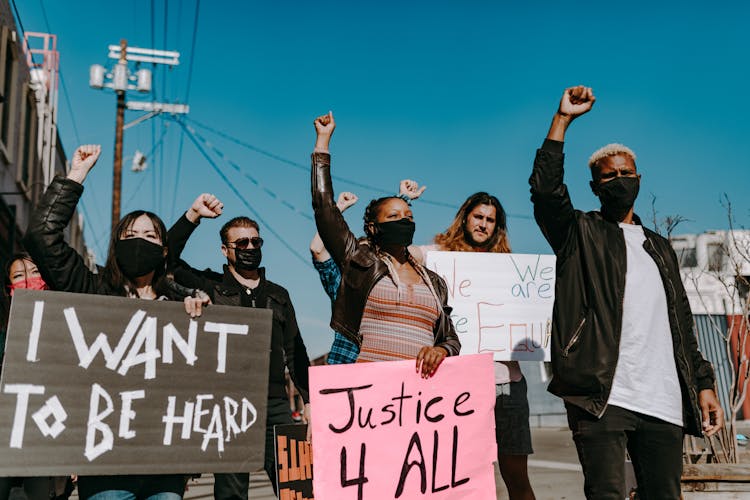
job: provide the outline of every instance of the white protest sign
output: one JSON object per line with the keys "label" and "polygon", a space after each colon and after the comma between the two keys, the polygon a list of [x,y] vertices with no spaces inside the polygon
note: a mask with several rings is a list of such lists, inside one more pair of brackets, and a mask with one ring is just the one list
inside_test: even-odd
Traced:
{"label": "white protest sign", "polygon": [[445,279],[448,289],[449,304],[453,307],[452,320],[462,344],[461,354],[493,353],[495,360],[550,361],[550,337],[555,284],[555,255],[510,254],[467,252],[442,252],[430,251],[426,257],[426,266]]}

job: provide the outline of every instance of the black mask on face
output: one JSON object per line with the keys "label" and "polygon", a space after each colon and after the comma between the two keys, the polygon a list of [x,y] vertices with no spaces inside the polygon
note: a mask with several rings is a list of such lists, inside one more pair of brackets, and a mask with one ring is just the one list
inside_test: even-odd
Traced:
{"label": "black mask on face", "polygon": [[375,237],[376,241],[382,245],[395,245],[407,247],[412,243],[415,230],[415,222],[406,218],[398,220],[380,223],[374,223],[377,230]]}
{"label": "black mask on face", "polygon": [[636,198],[639,192],[640,180],[638,177],[618,177],[596,187],[596,194],[600,199],[602,206],[602,212],[605,217],[619,222],[623,219],[633,205]]}
{"label": "black mask on face", "polygon": [[164,247],[155,243],[146,240],[142,238],[129,238],[118,240],[115,244],[115,255],[117,263],[124,275],[131,279],[146,275],[151,272],[164,265]]}
{"label": "black mask on face", "polygon": [[259,268],[262,258],[262,253],[260,248],[238,249],[234,249],[236,258],[235,260],[234,267],[239,270],[253,271]]}

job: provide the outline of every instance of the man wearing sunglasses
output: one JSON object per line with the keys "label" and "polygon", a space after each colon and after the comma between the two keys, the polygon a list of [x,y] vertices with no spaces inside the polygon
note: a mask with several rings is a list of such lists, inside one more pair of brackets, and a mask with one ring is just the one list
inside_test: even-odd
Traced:
{"label": "man wearing sunglasses", "polygon": [[[215,218],[222,214],[223,205],[214,195],[202,194],[195,200],[190,208],[169,230],[169,248],[175,280],[186,287],[203,290],[207,293],[212,303],[223,305],[270,309],[274,310],[273,319],[270,361],[265,454],[264,467],[275,491],[277,491],[273,431],[274,425],[293,424],[285,380],[285,367],[289,373],[305,404],[305,415],[309,420],[308,372],[309,358],[297,324],[293,306],[286,289],[266,279],[265,268],[261,267],[263,239],[259,236],[259,226],[255,221],[246,217],[235,217],[223,225],[220,231],[222,253],[227,260],[221,274],[208,269],[201,271],[193,268],[180,259],[180,255],[192,233],[202,218]],[[246,500],[249,484],[249,472],[215,474],[214,498],[224,500]],[[201,303],[196,301],[185,302],[187,311],[192,317],[201,315]]]}

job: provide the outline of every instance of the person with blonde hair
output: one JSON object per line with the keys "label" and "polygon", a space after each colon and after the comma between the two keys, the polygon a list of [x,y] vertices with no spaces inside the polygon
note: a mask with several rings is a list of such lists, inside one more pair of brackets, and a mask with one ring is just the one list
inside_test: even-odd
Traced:
{"label": "person with blonde hair", "polygon": [[724,426],[723,412],[714,391],[714,370],[698,349],[691,311],[681,278],[677,258],[668,240],[642,226],[633,208],[642,182],[631,149],[613,143],[595,152],[589,161],[591,191],[600,199],[601,210],[586,212],[574,209],[564,178],[563,140],[572,121],[591,110],[596,99],[591,88],[577,85],[564,91],[546,138],[537,153],[529,182],[536,221],[556,256],[556,278],[551,341],[552,378],[548,390],[565,401],[569,424],[584,473],[584,491],[587,499],[621,499],[626,496],[624,466],[626,450],[632,459],[640,499],[680,498],[683,434],[711,436]]}

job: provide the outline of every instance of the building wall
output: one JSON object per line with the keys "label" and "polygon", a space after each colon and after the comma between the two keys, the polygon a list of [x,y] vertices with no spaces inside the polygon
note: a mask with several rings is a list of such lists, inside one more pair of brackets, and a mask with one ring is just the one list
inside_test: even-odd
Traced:
{"label": "building wall", "polygon": [[[0,104],[0,261],[3,271],[11,255],[22,250],[22,236],[28,224],[30,213],[46,187],[40,160],[40,150],[37,94],[30,85],[31,77],[23,47],[23,37],[16,26],[8,0],[0,0],[0,93],[4,101]],[[73,248],[86,258],[87,263],[92,264],[83,239],[83,219],[76,214],[66,232],[66,237]],[[57,174],[64,175],[67,170],[67,157],[58,135],[55,165]]]}

